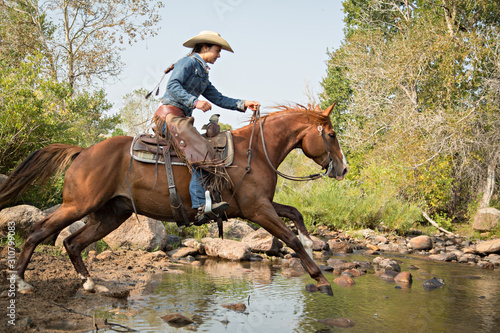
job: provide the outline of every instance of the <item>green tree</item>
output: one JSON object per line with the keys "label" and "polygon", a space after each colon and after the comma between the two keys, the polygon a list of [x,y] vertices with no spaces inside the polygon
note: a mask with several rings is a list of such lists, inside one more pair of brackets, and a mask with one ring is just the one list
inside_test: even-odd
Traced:
{"label": "green tree", "polygon": [[120,53],[123,49],[123,44],[127,42],[131,44],[142,38],[155,35],[160,17],[157,12],[163,5],[161,1],[155,0],[57,0],[53,1],[21,0],[10,1],[4,0],[1,6],[23,14],[24,21],[30,21],[33,35],[41,46],[41,51],[45,55],[50,75],[57,81],[63,80],[73,87],[80,83],[92,83],[96,80],[106,80],[119,74],[123,65],[120,61]]}
{"label": "green tree", "polygon": [[461,216],[466,211],[465,206],[474,201],[483,190],[488,167],[497,159],[498,144],[494,145],[490,138],[498,138],[498,104],[491,100],[495,90],[489,82],[495,72],[495,61],[498,57],[500,6],[499,2],[462,0],[456,1],[414,1],[348,0],[344,3],[346,36],[340,48],[330,53],[327,76],[323,81],[324,93],[321,99],[325,103],[337,100],[342,107],[343,136],[348,152],[355,153],[355,168],[365,185],[381,186],[389,181],[397,183],[401,197],[426,202],[433,211],[445,210]]}

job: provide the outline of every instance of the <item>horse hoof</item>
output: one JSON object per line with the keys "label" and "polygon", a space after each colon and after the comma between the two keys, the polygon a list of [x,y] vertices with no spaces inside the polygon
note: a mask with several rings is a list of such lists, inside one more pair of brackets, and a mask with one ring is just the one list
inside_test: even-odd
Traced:
{"label": "horse hoof", "polygon": [[95,286],[95,284],[91,278],[87,278],[83,286],[84,291],[91,293],[94,293],[96,291]]}
{"label": "horse hoof", "polygon": [[329,296],[333,296],[333,292],[331,286],[332,285],[318,285],[317,288],[319,291]]}
{"label": "horse hoof", "polygon": [[29,284],[22,279],[20,278],[16,275],[16,281],[18,289],[18,292],[22,294],[29,294],[34,293],[34,287]]}

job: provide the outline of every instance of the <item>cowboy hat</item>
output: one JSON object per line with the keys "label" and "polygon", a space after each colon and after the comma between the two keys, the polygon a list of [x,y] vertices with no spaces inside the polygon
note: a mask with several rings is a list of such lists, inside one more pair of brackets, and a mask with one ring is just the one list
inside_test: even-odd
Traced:
{"label": "cowboy hat", "polygon": [[223,39],[218,33],[211,31],[201,31],[198,35],[191,38],[184,43],[183,46],[193,48],[198,44],[203,43],[219,45],[223,49],[234,53],[234,52],[226,40]]}

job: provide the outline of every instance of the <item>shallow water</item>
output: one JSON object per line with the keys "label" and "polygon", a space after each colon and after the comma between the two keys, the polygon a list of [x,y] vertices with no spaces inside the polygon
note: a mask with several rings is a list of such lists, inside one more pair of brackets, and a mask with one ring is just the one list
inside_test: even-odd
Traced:
{"label": "shallow water", "polygon": [[[110,321],[124,325],[142,332],[301,332],[464,332],[500,332],[500,271],[483,270],[463,264],[438,262],[409,257],[383,255],[402,261],[400,269],[410,271],[413,276],[413,284],[407,289],[398,287],[394,282],[386,282],[369,271],[366,275],[354,278],[356,284],[348,289],[332,283],[335,277],[331,272],[323,272],[332,285],[334,296],[330,297],[318,292],[310,293],[305,290],[305,285],[316,282],[306,275],[294,278],[284,278],[277,262],[235,262],[207,259],[201,267],[186,266],[178,268],[184,270],[186,274],[169,274],[153,275],[141,294],[130,296],[126,309],[100,309],[110,315]],[[173,328],[159,317],[175,311],[195,320],[194,324],[181,328]],[[348,317],[355,322],[355,326],[350,328],[328,327],[317,319]],[[434,277],[443,278],[446,286],[427,292],[422,286],[423,281]],[[225,309],[222,304],[243,303],[248,307],[244,314]],[[349,260],[373,261],[373,257],[352,254],[346,257],[331,257]],[[410,265],[417,266],[419,270],[407,270]]]}

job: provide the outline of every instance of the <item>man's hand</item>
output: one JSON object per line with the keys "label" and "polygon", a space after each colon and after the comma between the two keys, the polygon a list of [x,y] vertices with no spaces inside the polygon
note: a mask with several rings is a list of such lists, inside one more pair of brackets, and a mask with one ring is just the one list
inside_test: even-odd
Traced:
{"label": "man's hand", "polygon": [[195,108],[202,110],[204,112],[211,110],[212,107],[210,103],[206,101],[204,101],[198,100],[195,106]]}

